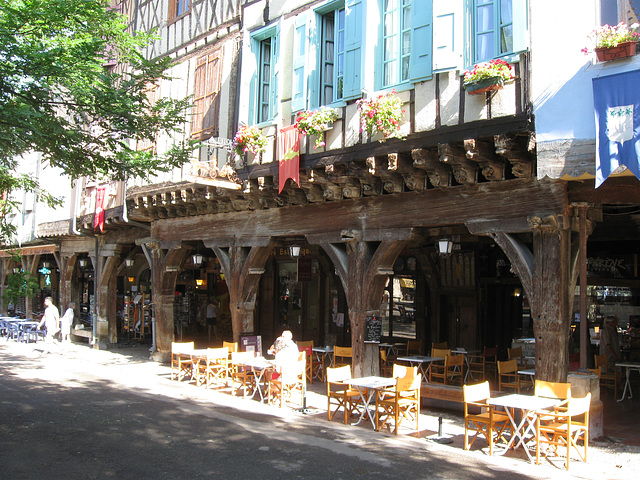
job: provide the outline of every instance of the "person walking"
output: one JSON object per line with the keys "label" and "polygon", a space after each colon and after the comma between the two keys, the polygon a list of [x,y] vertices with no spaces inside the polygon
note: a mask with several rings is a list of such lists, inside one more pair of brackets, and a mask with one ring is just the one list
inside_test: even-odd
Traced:
{"label": "person walking", "polygon": [[214,299],[207,305],[206,314],[206,321],[208,330],[208,334],[209,342],[211,341],[211,335],[213,330],[214,337],[217,338],[217,330],[216,326],[217,320],[217,303]]}
{"label": "person walking", "polygon": [[50,353],[54,342],[54,337],[60,329],[60,317],[58,308],[53,304],[52,297],[49,296],[44,299],[45,310],[44,314],[38,325],[39,330],[46,326],[45,347],[42,354]]}
{"label": "person walking", "polygon": [[67,309],[64,314],[60,321],[61,335],[61,341],[64,345],[70,343],[70,331],[73,324],[74,317],[75,313],[74,311],[76,306],[75,302],[70,302]]}

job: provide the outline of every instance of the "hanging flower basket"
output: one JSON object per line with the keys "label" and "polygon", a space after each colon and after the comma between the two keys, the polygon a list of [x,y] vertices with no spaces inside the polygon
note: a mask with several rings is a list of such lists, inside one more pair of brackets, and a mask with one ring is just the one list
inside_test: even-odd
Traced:
{"label": "hanging flower basket", "polygon": [[502,89],[504,86],[504,82],[503,78],[499,77],[491,77],[476,81],[464,84],[464,87],[468,94],[473,95],[482,94],[491,91],[496,91]]}
{"label": "hanging flower basket", "polygon": [[628,42],[623,42],[614,47],[608,47],[610,48],[603,47],[595,49],[597,59],[602,62],[607,61],[634,56],[636,52],[636,48],[637,42],[633,41],[626,41]]}
{"label": "hanging flower basket", "polygon": [[234,152],[239,156],[243,156],[245,153],[250,152],[257,155],[266,151],[267,139],[260,129],[254,126],[242,126],[235,134],[233,145]]}
{"label": "hanging flower basket", "polygon": [[316,139],[314,147],[315,149],[320,148],[325,146],[324,133],[332,128],[332,123],[338,119],[338,114],[334,109],[327,107],[323,107],[314,111],[304,111],[299,114],[295,126],[302,135],[315,135]]}

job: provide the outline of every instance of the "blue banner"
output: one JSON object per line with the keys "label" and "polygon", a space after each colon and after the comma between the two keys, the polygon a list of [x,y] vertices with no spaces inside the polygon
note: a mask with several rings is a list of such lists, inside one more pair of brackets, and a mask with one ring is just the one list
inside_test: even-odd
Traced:
{"label": "blue banner", "polygon": [[637,70],[593,79],[593,86],[596,127],[596,188],[600,186],[612,172],[622,165],[626,166],[636,177],[640,179],[640,71]]}

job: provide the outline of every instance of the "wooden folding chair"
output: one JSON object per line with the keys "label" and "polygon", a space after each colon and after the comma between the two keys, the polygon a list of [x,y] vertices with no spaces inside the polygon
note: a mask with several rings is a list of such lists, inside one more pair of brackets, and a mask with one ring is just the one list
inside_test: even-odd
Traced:
{"label": "wooden folding chair", "polygon": [[313,383],[314,369],[314,357],[313,353],[314,341],[310,340],[311,341],[298,341],[297,344],[299,351],[305,351],[306,355],[306,370],[307,382]]}
{"label": "wooden folding chair", "polygon": [[300,406],[304,405],[306,392],[306,352],[299,352],[297,362],[284,366],[278,376],[269,380],[268,391],[268,402],[273,403],[278,402],[281,409],[285,403],[294,403],[294,396],[300,394]]}
{"label": "wooden folding chair", "polygon": [[490,370],[494,374],[493,378],[495,379],[495,375],[498,351],[498,347],[487,347],[485,346],[481,354],[469,354],[468,357],[469,363],[468,367],[470,371],[471,378],[485,380],[487,379],[487,374]]}
{"label": "wooden folding chair", "polygon": [[360,409],[362,404],[359,391],[353,388],[346,382],[351,379],[351,368],[349,365],[334,368],[330,367],[326,369],[327,393],[327,398],[328,402],[327,417],[330,422],[341,407],[344,413],[344,424],[347,425],[349,416],[355,413],[360,413]]}
{"label": "wooden folding chair", "polygon": [[422,340],[408,340],[407,343],[407,349],[406,354],[409,355],[421,355],[422,353]]}
{"label": "wooden folding chair", "polygon": [[381,376],[387,377],[391,375],[393,366],[391,361],[387,357],[387,352],[383,349],[379,349],[380,357],[380,370]]}
{"label": "wooden folding chair", "polygon": [[347,365],[351,365],[352,361],[352,347],[346,347],[334,346],[334,366],[337,367]]}
{"label": "wooden folding chair", "polygon": [[498,361],[498,373],[499,391],[504,391],[504,389],[513,389],[518,393],[520,393],[521,385],[521,377],[518,373],[518,367],[516,359],[505,361]]}
{"label": "wooden folding chair", "polygon": [[606,354],[600,355],[594,355],[595,364],[595,368],[601,368],[600,379],[600,387],[606,388],[613,389],[615,398],[618,398],[617,392],[618,382],[619,380],[616,368],[615,366],[610,366],[608,362],[608,358]]}
{"label": "wooden folding chair", "polygon": [[212,384],[218,387],[226,387],[229,374],[229,354],[227,346],[220,348],[207,348],[206,358],[201,358],[194,366],[196,377],[196,384],[200,385],[205,382],[208,389]]}
{"label": "wooden folding chair", "polygon": [[[422,375],[418,374],[413,375],[409,374],[397,378],[395,386],[380,391],[376,393],[376,430],[380,430],[382,426],[393,421],[394,427],[394,434],[397,435],[400,424],[404,419],[415,423],[415,430],[418,431],[419,427],[420,401],[420,391]],[[410,368],[407,373],[412,371]]]}
{"label": "wooden folding chair", "polygon": [[442,383],[446,385],[452,385],[457,383],[464,384],[464,355],[446,355],[444,363],[445,364],[435,363],[430,366],[429,373],[429,382],[436,383]]}
{"label": "wooden folding chair", "polygon": [[223,341],[222,344],[223,349],[224,347],[228,348],[229,354],[231,357],[231,353],[240,351],[238,349],[238,342],[229,342]]}
{"label": "wooden folding chair", "polygon": [[442,342],[432,342],[432,349],[445,349],[445,350],[449,348],[448,346],[448,342],[446,341]]}
{"label": "wooden folding chair", "polygon": [[171,342],[171,379],[177,378],[178,381],[183,381],[181,380],[188,375],[189,379],[193,378],[193,365],[192,354],[194,350],[194,342]]}
{"label": "wooden folding chair", "polygon": [[254,392],[256,378],[252,368],[242,364],[245,362],[251,361],[254,357],[253,352],[231,352],[231,362],[229,368],[231,383],[232,395],[235,396],[241,387],[243,390],[243,398],[246,398],[248,392]]}
{"label": "wooden folding chair", "polygon": [[[506,431],[514,432],[507,413],[496,411],[494,406],[488,403],[490,396],[490,386],[488,380],[482,383],[474,385],[463,385],[464,412],[465,428],[465,436],[464,449],[468,451],[481,433],[484,436],[489,446],[489,455],[493,454],[494,436],[508,444],[508,439],[505,438]],[[476,431],[470,443],[469,441],[469,431]],[[471,412],[470,407],[480,411]]]}
{"label": "wooden folding chair", "polygon": [[[571,451],[575,450],[583,461],[587,463],[587,456],[589,433],[589,414],[591,399],[591,392],[585,398],[569,398],[566,407],[556,408],[554,412],[544,412],[536,418],[536,463],[540,465],[540,457],[541,453],[546,456],[550,451],[557,456],[560,448],[566,448],[566,460],[565,469],[569,470]],[[580,439],[583,443],[582,448],[578,444]],[[542,447],[546,445],[546,450],[542,453]]]}

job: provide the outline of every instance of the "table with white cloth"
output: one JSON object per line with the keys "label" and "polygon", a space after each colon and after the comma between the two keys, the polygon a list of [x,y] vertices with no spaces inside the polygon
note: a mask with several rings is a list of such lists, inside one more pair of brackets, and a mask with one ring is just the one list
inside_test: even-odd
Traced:
{"label": "table with white cloth", "polygon": [[520,375],[529,376],[531,380],[532,385],[535,385],[535,368],[531,368],[533,369],[522,369],[517,372]]}
{"label": "table with white cloth", "polygon": [[[558,399],[519,394],[511,394],[503,396],[488,399],[487,403],[494,406],[500,406],[505,410],[514,429],[514,433],[509,442],[505,451],[512,447],[516,449],[521,445],[531,462],[534,460],[527,446],[531,440],[535,440],[536,434],[536,426],[537,412],[541,410],[549,409],[562,403],[562,400]],[[521,413],[520,421],[516,422],[514,410],[519,409]]]}
{"label": "table with white cloth", "polygon": [[370,404],[375,395],[378,390],[392,386],[396,384],[396,379],[394,378],[373,376],[368,376],[366,377],[354,378],[349,380],[345,380],[344,383],[350,385],[359,391],[360,397],[364,405],[359,420],[352,425],[359,425],[366,414],[368,416],[375,431],[375,418],[370,411]]}
{"label": "table with white cloth", "polygon": [[626,378],[622,396],[618,401],[619,402],[623,401],[626,397],[628,390],[628,397],[633,398],[630,381],[630,375],[631,371],[636,371],[640,374],[640,363],[632,362],[616,363],[616,367],[620,367],[625,369],[625,376]]}
{"label": "table with white cloth", "polygon": [[431,364],[432,363],[446,360],[442,357],[420,356],[400,356],[395,360],[409,363],[413,366],[415,363],[418,367],[421,374],[422,373],[424,383],[429,381],[429,372]]}

